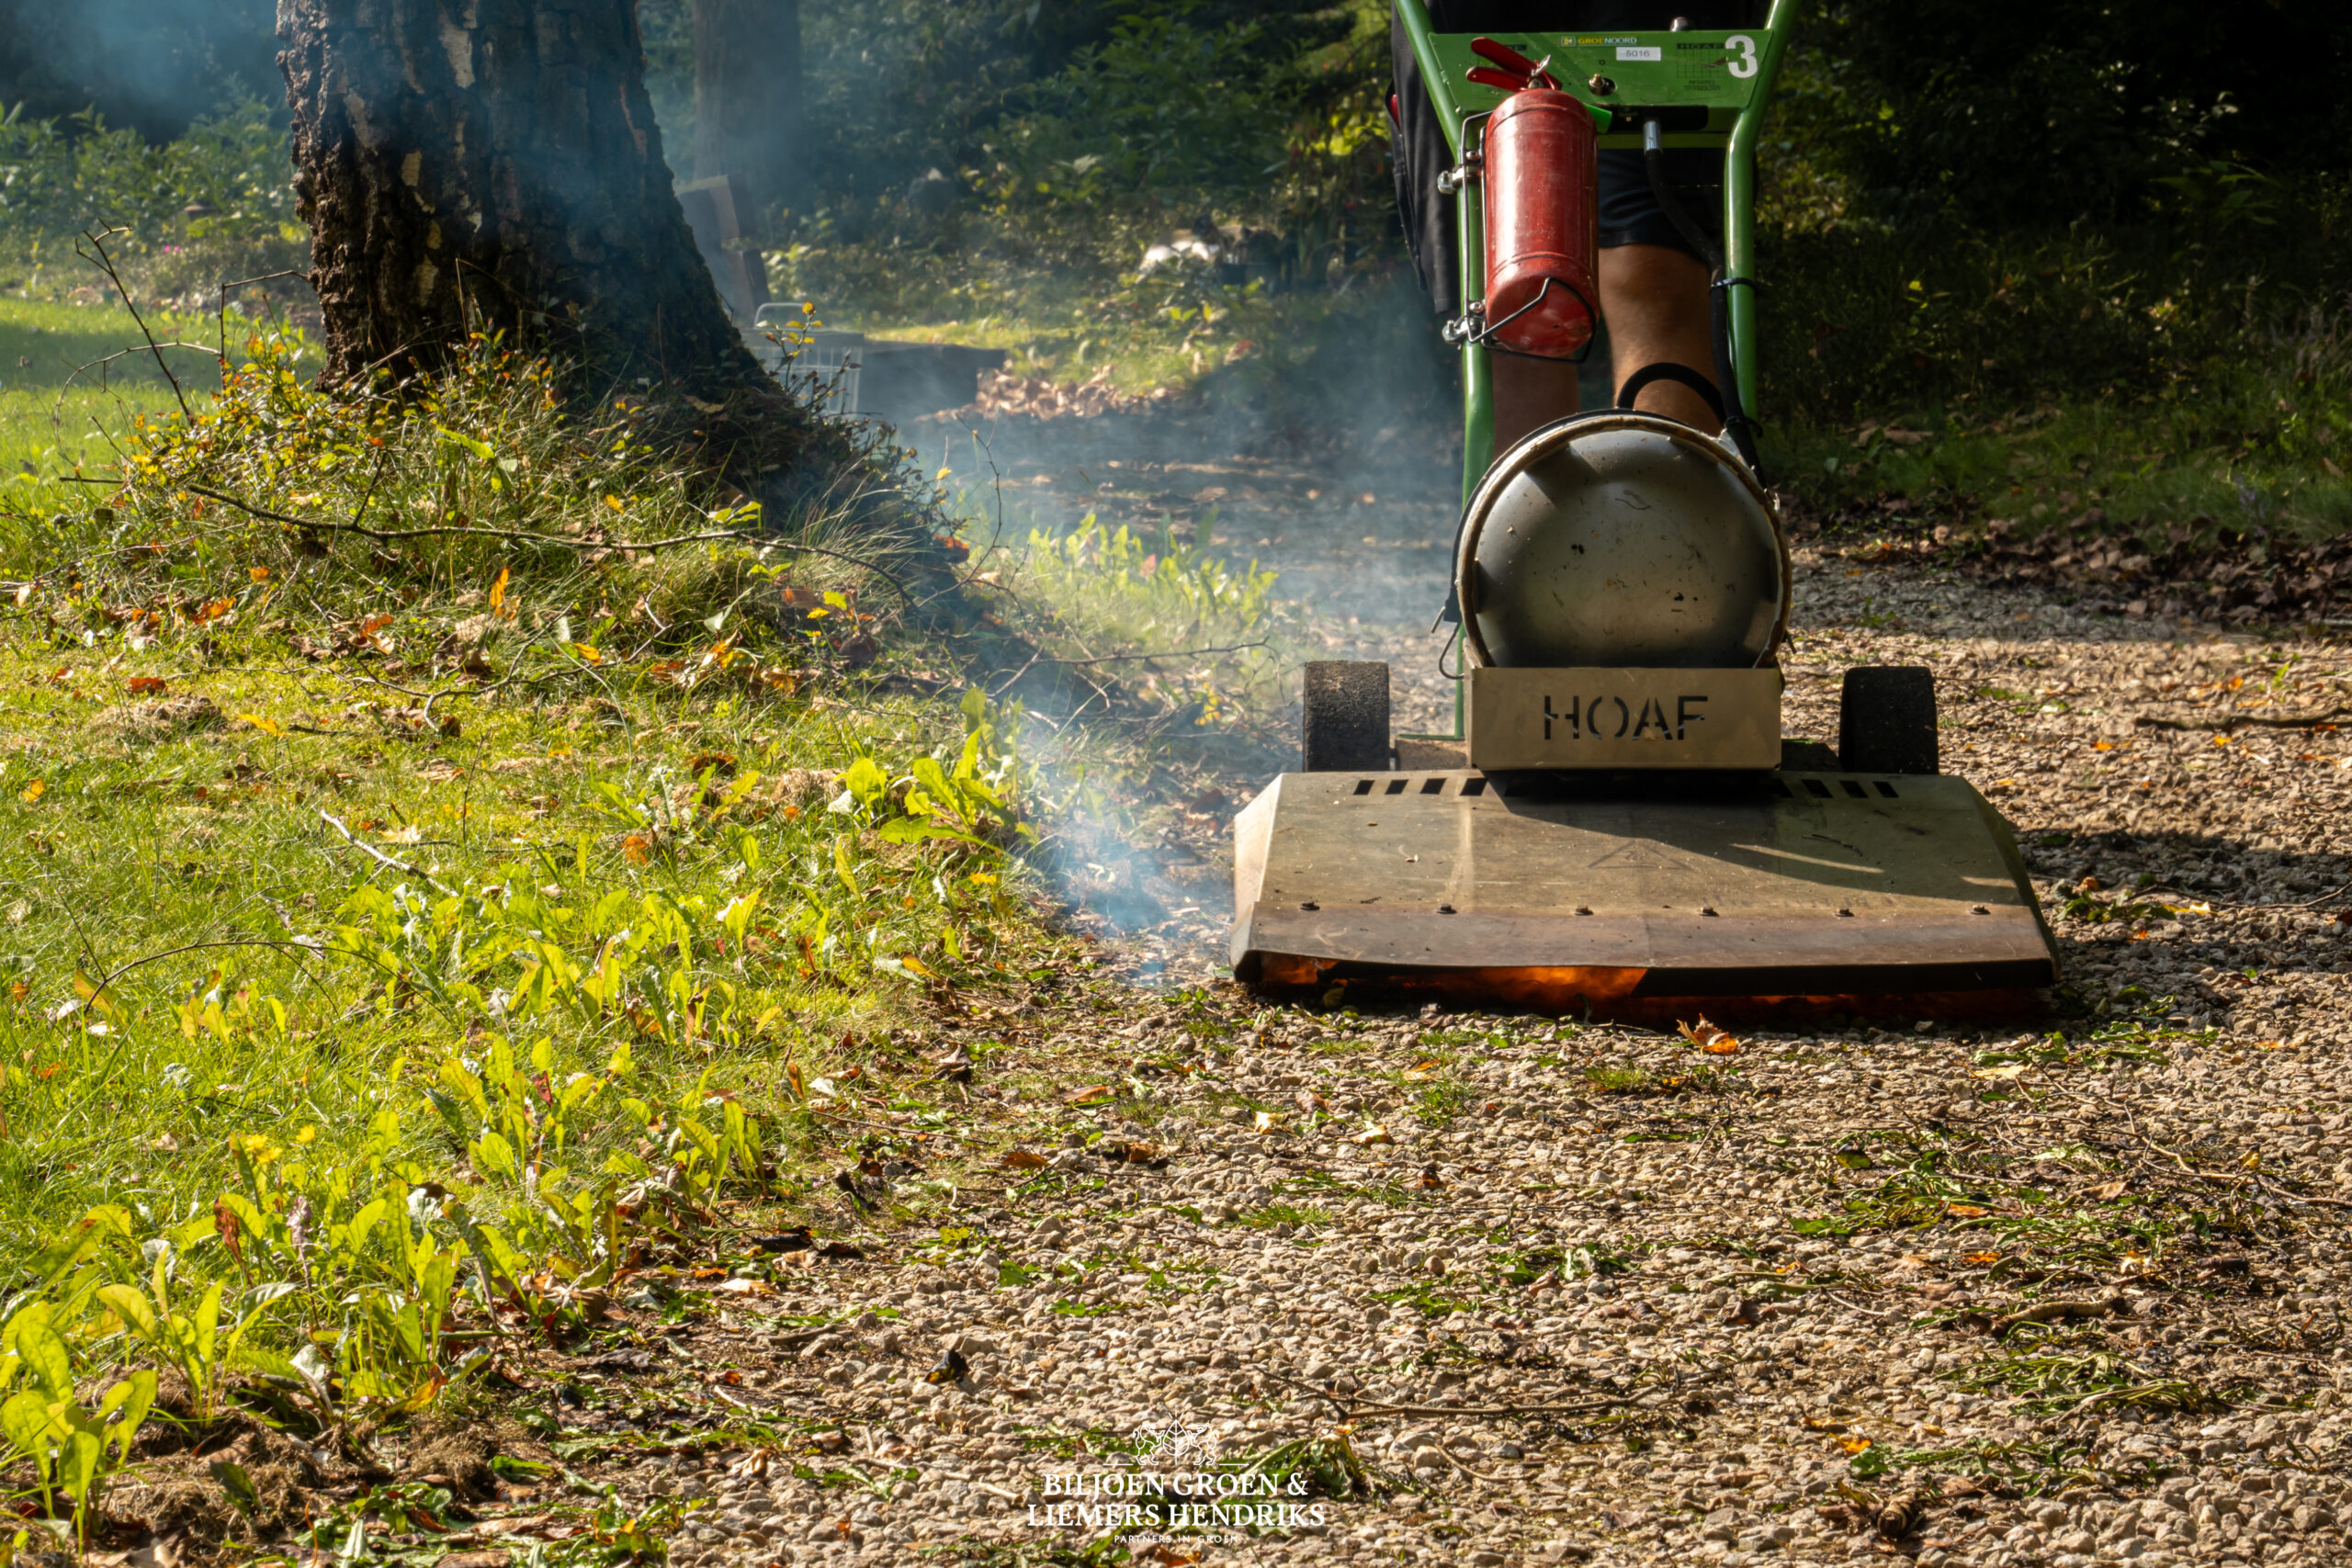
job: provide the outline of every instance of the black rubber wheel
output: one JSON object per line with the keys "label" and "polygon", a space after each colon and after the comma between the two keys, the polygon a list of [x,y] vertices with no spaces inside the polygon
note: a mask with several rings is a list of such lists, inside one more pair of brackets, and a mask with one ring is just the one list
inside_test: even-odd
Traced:
{"label": "black rubber wheel", "polygon": [[1934,675],[1927,666],[1863,666],[1846,671],[1841,696],[1839,761],[1843,771],[1856,773],[1934,774],[1940,772]]}
{"label": "black rubber wheel", "polygon": [[1378,661],[1310,661],[1305,665],[1302,726],[1303,771],[1311,772],[1387,772],[1390,767],[1390,715],[1389,666]]}

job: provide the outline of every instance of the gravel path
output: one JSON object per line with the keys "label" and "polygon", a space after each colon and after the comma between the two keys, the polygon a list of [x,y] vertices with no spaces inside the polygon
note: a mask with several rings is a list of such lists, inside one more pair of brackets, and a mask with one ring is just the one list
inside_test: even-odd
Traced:
{"label": "gravel path", "polygon": [[[2346,1562],[2348,1219],[2347,795],[2352,753],[2328,728],[2352,708],[2352,649],[2078,615],[2050,600],[1814,541],[1800,553],[1798,636],[1789,655],[1791,732],[1832,738],[1838,675],[1852,662],[1929,662],[1939,675],[1947,764],[1994,795],[2019,828],[2068,975],[2047,1016],[2025,1025],[1768,1030],[1706,1051],[1681,1036],[1530,1018],[1322,1013],[1266,1006],[1228,985],[1148,994],[1094,979],[1023,1010],[944,1024],[922,1047],[972,1054],[960,1156],[899,1157],[917,1119],[882,1114],[831,1223],[866,1258],[788,1254],[661,1344],[650,1297],[621,1305],[687,1404],[766,1414],[772,1436],[615,1472],[628,1492],[710,1498],[679,1551],[685,1562],[1028,1562],[1753,1563],[1915,1558],[1922,1566]],[[1159,1504],[1193,1503],[1198,1475],[1302,1524],[1254,1532],[1179,1530],[1162,1544],[1081,1521],[1075,1506],[1145,1505],[1138,1471],[1163,1477]],[[1204,868],[1172,888],[1203,906],[1130,943],[1172,973],[1206,974],[1223,944],[1222,827],[1172,827]],[[1406,570],[1389,599],[1322,611],[1332,648],[1419,660],[1425,626]],[[1283,509],[1261,467],[1258,503],[1317,551],[1379,507]],[[1401,558],[1443,502],[1425,495],[1371,532]],[[885,1186],[933,1223],[894,1229],[865,1217]],[[1326,486],[1296,464],[1283,494]]]}

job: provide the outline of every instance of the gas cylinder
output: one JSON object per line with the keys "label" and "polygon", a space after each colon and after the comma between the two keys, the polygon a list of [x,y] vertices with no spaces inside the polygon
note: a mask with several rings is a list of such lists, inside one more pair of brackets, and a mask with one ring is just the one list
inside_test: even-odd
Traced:
{"label": "gas cylinder", "polygon": [[1567,93],[1536,86],[1512,95],[1487,118],[1484,139],[1486,264],[1485,321],[1492,341],[1516,352],[1545,357],[1570,358],[1585,348],[1595,333],[1598,209],[1596,132],[1589,109]]}

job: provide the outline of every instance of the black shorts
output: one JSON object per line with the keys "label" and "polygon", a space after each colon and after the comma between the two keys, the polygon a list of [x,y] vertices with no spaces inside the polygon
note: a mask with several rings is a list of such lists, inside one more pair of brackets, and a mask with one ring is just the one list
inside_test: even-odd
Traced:
{"label": "black shorts", "polygon": [[[1398,211],[1417,271],[1437,313],[1451,318],[1461,310],[1454,198],[1439,194],[1435,178],[1453,162],[1437,111],[1427,96],[1402,21],[1391,20],[1396,103],[1392,144]],[[1750,26],[1752,7],[1739,0],[1673,0],[1664,5],[1632,0],[1429,0],[1432,26],[1439,32],[1525,33],[1555,30],[1664,30],[1677,15],[1702,28]],[[1603,150],[1598,155],[1599,244],[1603,248],[1637,244],[1657,245],[1697,254],[1657,202],[1642,152],[1630,150]],[[1665,153],[1667,182],[1682,206],[1720,246],[1723,222],[1722,154],[1713,149],[1676,149]]]}

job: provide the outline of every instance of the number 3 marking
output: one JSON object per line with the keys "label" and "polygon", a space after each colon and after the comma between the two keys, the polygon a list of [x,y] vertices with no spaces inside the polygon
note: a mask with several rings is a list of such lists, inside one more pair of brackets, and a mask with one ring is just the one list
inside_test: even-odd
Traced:
{"label": "number 3 marking", "polygon": [[1746,35],[1735,35],[1725,39],[1725,47],[1738,51],[1736,58],[1729,63],[1728,70],[1732,77],[1744,79],[1756,75],[1758,69],[1756,43],[1752,38]]}

